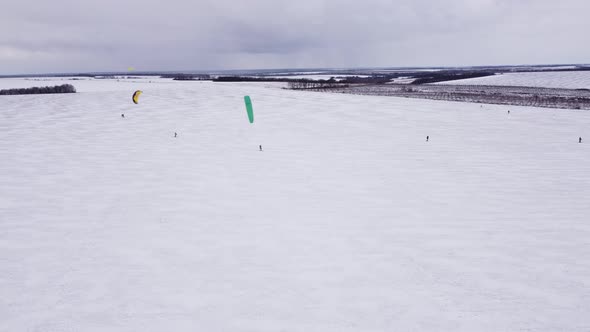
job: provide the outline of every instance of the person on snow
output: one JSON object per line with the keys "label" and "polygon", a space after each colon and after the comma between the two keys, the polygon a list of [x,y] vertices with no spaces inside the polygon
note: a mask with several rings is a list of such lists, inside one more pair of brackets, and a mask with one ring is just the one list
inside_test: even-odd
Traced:
{"label": "person on snow", "polygon": [[174,135],[175,139],[177,137],[177,133],[175,131]]}
{"label": "person on snow", "polygon": [[429,140],[429,136],[427,136],[426,139],[427,143]]}
{"label": "person on snow", "polygon": [[259,145],[259,150],[262,151],[263,151],[262,147],[263,146]]}
{"label": "person on snow", "polygon": [[125,117],[124,114],[121,114],[121,117],[124,118]]}
{"label": "person on snow", "polygon": [[579,143],[582,143],[582,139],[583,138],[579,137]]}

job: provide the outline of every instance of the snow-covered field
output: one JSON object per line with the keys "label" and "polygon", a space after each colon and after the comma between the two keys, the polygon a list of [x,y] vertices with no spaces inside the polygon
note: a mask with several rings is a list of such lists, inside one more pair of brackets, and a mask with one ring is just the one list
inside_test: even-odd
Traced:
{"label": "snow-covered field", "polygon": [[498,74],[494,76],[452,81],[437,83],[438,84],[477,85],[518,86],[539,87],[573,89],[590,89],[590,71],[565,71],[561,72],[532,72],[510,73]]}
{"label": "snow-covered field", "polygon": [[[517,331],[590,331],[590,112],[512,107],[510,116],[504,107],[422,100],[291,91],[274,84],[150,81],[85,80],[72,82],[80,93],[59,95],[0,96],[0,331]],[[242,101],[245,94],[252,96],[256,123],[249,125]],[[31,86],[38,82],[0,79],[0,89]],[[130,103],[133,90],[144,90],[139,106]]]}

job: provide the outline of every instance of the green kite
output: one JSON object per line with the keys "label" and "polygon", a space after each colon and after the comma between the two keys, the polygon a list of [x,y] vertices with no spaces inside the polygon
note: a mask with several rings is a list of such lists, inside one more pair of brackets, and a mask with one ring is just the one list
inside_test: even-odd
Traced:
{"label": "green kite", "polygon": [[254,122],[254,117],[252,103],[250,96],[245,96],[244,99],[248,116],[250,124]]}

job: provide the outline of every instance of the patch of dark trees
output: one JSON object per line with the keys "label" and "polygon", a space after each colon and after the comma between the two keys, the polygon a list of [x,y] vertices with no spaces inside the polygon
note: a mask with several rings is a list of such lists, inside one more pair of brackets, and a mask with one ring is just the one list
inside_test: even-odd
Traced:
{"label": "patch of dark trees", "polygon": [[411,76],[417,79],[411,84],[417,85],[434,83],[466,79],[477,78],[491,76],[496,74],[493,72],[485,72],[478,71],[474,72],[456,71],[440,71],[438,72],[428,72],[418,73]]}
{"label": "patch of dark trees", "polygon": [[18,95],[41,94],[49,94],[72,93],[76,93],[76,90],[74,86],[70,84],[66,84],[57,86],[48,87],[50,86],[42,87],[22,88],[16,89],[12,89],[0,90],[0,95]]}
{"label": "patch of dark trees", "polygon": [[349,87],[349,84],[338,82],[334,80],[296,80],[298,81],[293,80],[288,83],[288,89],[327,89],[344,88]]}
{"label": "patch of dark trees", "polygon": [[211,76],[206,74],[163,74],[165,75],[160,75],[161,78],[171,78],[176,81],[196,81],[207,80],[211,80]]}

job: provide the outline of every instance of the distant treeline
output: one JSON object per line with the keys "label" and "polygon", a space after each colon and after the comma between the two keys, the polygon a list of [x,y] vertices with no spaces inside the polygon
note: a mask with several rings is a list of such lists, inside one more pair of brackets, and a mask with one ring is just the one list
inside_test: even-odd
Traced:
{"label": "distant treeline", "polygon": [[64,85],[49,87],[50,86],[42,87],[23,88],[17,89],[12,89],[0,90],[0,95],[17,95],[40,94],[47,94],[70,93],[76,93],[76,90],[74,86],[70,84],[64,84]]}
{"label": "distant treeline", "polygon": [[233,76],[222,76],[212,80],[218,82],[285,82],[289,83],[289,89],[321,89],[341,87],[346,87],[349,85],[342,81],[338,81],[333,77],[327,80],[321,79],[322,80],[302,79],[295,79],[271,77],[263,77],[265,76],[257,77]]}
{"label": "distant treeline", "polygon": [[441,71],[437,72],[431,72],[421,73],[413,76],[418,78],[411,83],[415,85],[434,83],[449,81],[467,79],[491,76],[496,74],[493,72],[475,72],[453,71]]}
{"label": "distant treeline", "polygon": [[382,84],[388,82],[391,78],[384,75],[375,75],[373,76],[365,77],[353,76],[341,77],[337,79],[334,76],[329,79],[305,79],[307,78],[299,79],[288,78],[290,76],[280,77],[269,77],[261,76],[257,77],[245,76],[221,76],[212,80],[216,82],[286,82],[290,83],[313,84]]}
{"label": "distant treeline", "polygon": [[379,85],[389,83],[398,78],[406,78],[415,79],[412,84],[418,85],[432,83],[473,78],[483,77],[495,75],[495,72],[483,71],[472,71],[468,72],[462,71],[434,71],[430,72],[422,72],[379,74],[364,77],[360,76],[336,76],[326,80],[306,79],[308,78],[298,79],[293,79],[288,76],[282,77],[271,77],[259,76],[255,77],[249,76],[221,76],[212,80],[216,82],[286,82],[290,84],[290,88],[295,89],[315,89],[319,87],[329,87],[347,85]]}
{"label": "distant treeline", "polygon": [[212,76],[205,74],[167,74],[163,75],[160,75],[161,78],[171,78],[176,81],[187,81],[206,80],[210,80]]}
{"label": "distant treeline", "polygon": [[287,82],[291,81],[291,80],[284,78],[266,77],[262,76],[258,77],[240,76],[220,76],[211,80],[215,82]]}

